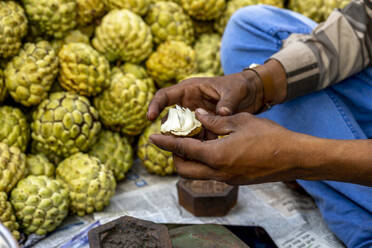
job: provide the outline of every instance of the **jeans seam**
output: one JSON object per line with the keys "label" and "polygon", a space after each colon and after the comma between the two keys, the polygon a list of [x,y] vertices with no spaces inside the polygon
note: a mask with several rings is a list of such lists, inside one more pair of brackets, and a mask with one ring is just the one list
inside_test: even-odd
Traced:
{"label": "jeans seam", "polygon": [[339,113],[344,120],[345,123],[350,130],[353,135],[356,139],[361,139],[361,137],[360,137],[355,129],[352,124],[351,121],[346,114],[336,98],[332,93],[327,91],[324,92],[329,96],[333,103],[336,107]]}

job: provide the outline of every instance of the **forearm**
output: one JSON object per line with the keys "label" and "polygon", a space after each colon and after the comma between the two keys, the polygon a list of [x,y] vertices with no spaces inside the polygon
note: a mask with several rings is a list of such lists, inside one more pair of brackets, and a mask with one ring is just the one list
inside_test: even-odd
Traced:
{"label": "forearm", "polygon": [[297,142],[293,143],[294,155],[293,161],[298,164],[300,172],[301,179],[310,180],[326,180],[339,181],[372,186],[372,140],[341,140],[323,139],[300,134]]}

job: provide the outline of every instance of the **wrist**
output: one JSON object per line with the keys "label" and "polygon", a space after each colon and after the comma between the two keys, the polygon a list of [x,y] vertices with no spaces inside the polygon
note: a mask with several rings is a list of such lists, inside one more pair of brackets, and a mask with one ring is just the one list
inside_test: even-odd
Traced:
{"label": "wrist", "polygon": [[253,87],[255,96],[254,100],[252,113],[256,113],[257,111],[261,109],[264,104],[264,90],[261,78],[258,75],[258,74],[251,70],[245,70],[241,72],[241,73],[244,78],[248,89]]}

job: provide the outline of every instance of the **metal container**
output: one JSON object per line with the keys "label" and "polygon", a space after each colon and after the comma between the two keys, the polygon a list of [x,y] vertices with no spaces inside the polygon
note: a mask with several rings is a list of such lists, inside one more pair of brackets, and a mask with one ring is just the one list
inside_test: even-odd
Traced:
{"label": "metal container", "polygon": [[17,242],[7,228],[5,228],[0,222],[0,248],[17,248],[19,247]]}

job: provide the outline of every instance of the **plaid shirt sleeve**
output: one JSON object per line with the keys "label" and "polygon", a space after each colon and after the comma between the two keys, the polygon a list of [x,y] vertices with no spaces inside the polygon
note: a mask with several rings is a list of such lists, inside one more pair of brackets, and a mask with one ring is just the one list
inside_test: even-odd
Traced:
{"label": "plaid shirt sleeve", "polygon": [[344,79],[362,70],[370,65],[372,52],[372,0],[354,0],[342,10],[334,10],[327,21],[318,25],[310,35],[294,34],[284,41],[282,49],[270,58],[280,61],[287,73],[288,91],[288,99],[294,98],[308,93],[323,89]]}

